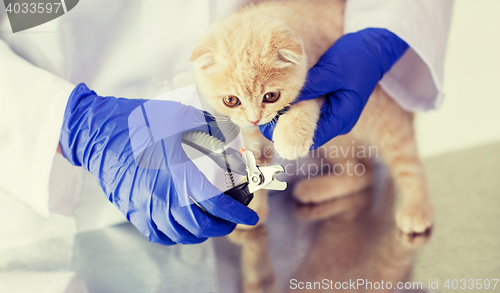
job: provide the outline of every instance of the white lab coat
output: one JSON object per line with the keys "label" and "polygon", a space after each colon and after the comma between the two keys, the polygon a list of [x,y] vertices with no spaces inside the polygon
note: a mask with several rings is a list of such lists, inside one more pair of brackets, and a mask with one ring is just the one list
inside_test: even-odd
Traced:
{"label": "white lab coat", "polygon": [[[236,9],[243,1],[192,0],[187,1],[83,0],[69,13],[52,21],[26,31],[13,34],[2,6],[0,15],[0,249],[26,244],[42,239],[48,239],[100,227],[125,220],[118,210],[108,202],[91,176],[84,175],[82,169],[72,166],[56,153],[63,114],[68,96],[76,84],[83,82],[100,95],[123,96],[129,98],[151,98],[173,89],[194,83],[189,56],[197,37],[209,28],[211,23]],[[382,80],[380,85],[404,108],[411,111],[433,109],[440,105],[442,97],[443,62],[452,5],[452,0],[348,0],[345,13],[345,33],[369,27],[387,28],[407,42],[411,48]],[[87,179],[81,196],[83,176]]]}

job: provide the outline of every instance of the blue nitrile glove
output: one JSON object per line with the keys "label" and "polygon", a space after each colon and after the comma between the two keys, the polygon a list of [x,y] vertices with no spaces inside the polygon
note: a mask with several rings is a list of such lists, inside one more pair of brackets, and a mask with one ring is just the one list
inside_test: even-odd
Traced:
{"label": "blue nitrile glove", "polygon": [[[66,108],[60,140],[62,155],[74,165],[84,167],[94,175],[111,202],[120,209],[131,223],[152,242],[168,245],[179,243],[200,243],[211,237],[226,235],[234,229],[237,223],[252,225],[257,223],[258,217],[255,212],[224,194],[214,187],[187,157],[181,146],[181,134],[192,129],[210,131],[204,112],[177,102],[156,100],[135,100],[111,97],[102,97],[87,88],[86,84],[80,84],[73,90]],[[189,196],[195,199],[210,215],[204,212],[190,201]]]}
{"label": "blue nitrile glove", "polygon": [[[382,77],[403,54],[409,46],[394,34],[385,29],[369,28],[342,36],[320,59],[316,65],[309,70],[305,84],[299,96],[294,103],[319,97],[324,95],[327,99],[321,110],[320,116],[311,149],[315,149],[321,146],[336,136],[348,133],[356,124],[369,97],[377,84]],[[262,133],[271,140],[276,123],[270,123],[259,127]]]}

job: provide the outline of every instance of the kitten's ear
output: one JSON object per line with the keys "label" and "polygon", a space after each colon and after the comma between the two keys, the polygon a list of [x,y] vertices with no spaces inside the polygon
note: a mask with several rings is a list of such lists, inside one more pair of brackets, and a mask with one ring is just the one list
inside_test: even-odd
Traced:
{"label": "kitten's ear", "polygon": [[[283,61],[285,66],[288,65],[285,63],[290,63],[299,64],[300,62],[300,56],[294,52],[287,49],[279,49],[278,52],[278,57],[279,61]],[[287,64],[290,65],[292,64]]]}
{"label": "kitten's ear", "polygon": [[279,48],[277,52],[277,60],[275,64],[278,68],[285,68],[293,65],[297,65],[304,61],[305,54],[301,39],[295,34],[290,32],[286,32],[281,35],[276,46]]}
{"label": "kitten's ear", "polygon": [[210,51],[209,46],[205,44],[202,42],[200,42],[193,51],[191,56],[190,61],[194,63],[195,66],[201,69],[206,69],[212,65],[215,64],[215,58],[214,54]]}
{"label": "kitten's ear", "polygon": [[195,66],[201,69],[206,69],[211,66],[215,64],[215,58],[213,53],[206,53],[196,58],[194,58],[194,51],[191,59]]}

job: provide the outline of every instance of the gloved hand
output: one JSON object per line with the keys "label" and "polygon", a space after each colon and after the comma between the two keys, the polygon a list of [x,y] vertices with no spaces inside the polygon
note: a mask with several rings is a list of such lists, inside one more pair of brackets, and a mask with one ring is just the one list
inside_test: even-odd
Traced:
{"label": "gloved hand", "polygon": [[[402,55],[408,47],[406,43],[394,34],[385,29],[370,28],[342,36],[320,59],[316,65],[309,70],[305,84],[299,96],[294,103],[323,96],[327,99],[321,110],[320,116],[311,149],[315,149],[321,146],[336,136],[348,133],[354,126],[360,117],[361,113],[376,85],[383,76]],[[262,133],[271,140],[276,123],[270,123],[259,127]]]}
{"label": "gloved hand", "polygon": [[[84,167],[94,175],[108,198],[144,236],[153,242],[168,245],[179,243],[189,244],[203,242],[209,237],[223,236],[231,232],[237,224],[255,225],[258,221],[256,212],[218,191],[187,157],[181,146],[181,134],[192,129],[210,131],[204,112],[177,102],[152,100],[135,100],[111,97],[102,97],[87,88],[86,84],[80,84],[73,90],[66,108],[60,140],[62,155],[74,165]],[[198,202],[210,215],[204,212],[190,201],[189,196]]]}

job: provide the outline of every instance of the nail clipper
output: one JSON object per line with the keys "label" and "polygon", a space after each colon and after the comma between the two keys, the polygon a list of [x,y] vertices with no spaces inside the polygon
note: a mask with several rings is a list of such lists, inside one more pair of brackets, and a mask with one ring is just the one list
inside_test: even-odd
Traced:
{"label": "nail clipper", "polygon": [[[274,177],[279,172],[284,172],[284,168],[280,165],[262,166],[257,166],[255,156],[252,151],[242,149],[241,153],[225,144],[225,143],[203,131],[190,131],[182,134],[182,143],[191,147],[209,157],[220,167],[226,170],[226,184],[229,189],[223,192],[227,195],[247,206],[253,198],[253,193],[258,190],[262,189],[281,190],[285,190],[287,186],[287,182],[281,182]],[[234,181],[233,172],[247,177],[247,182],[236,185]],[[204,208],[190,196],[192,202],[205,211]]]}

